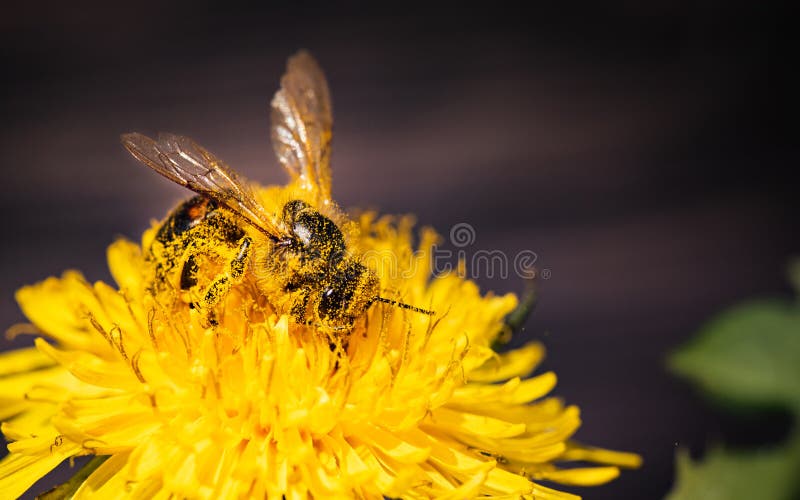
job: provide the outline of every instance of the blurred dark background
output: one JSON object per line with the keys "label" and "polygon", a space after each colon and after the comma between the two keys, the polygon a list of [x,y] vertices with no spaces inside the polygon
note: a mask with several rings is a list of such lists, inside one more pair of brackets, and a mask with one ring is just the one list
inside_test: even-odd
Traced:
{"label": "blurred dark background", "polygon": [[[3,174],[0,315],[5,326],[23,320],[13,300],[14,289],[69,268],[81,268],[90,279],[107,279],[105,248],[117,234],[136,239],[152,218],[160,218],[187,193],[135,162],[119,145],[119,133],[170,131],[190,135],[251,179],[273,184],[285,180],[268,143],[268,105],[288,56],[300,47],[311,49],[327,73],[335,103],[334,196],[344,206],[374,206],[385,212],[411,212],[446,235],[453,223],[470,223],[477,233],[472,250],[535,251],[551,279],[541,281],[541,302],[522,339],[542,338],[549,350],[546,366],[561,377],[555,394],[581,406],[585,422],[578,435],[583,442],[642,453],[646,465],[599,489],[572,489],[588,498],[659,498],[671,487],[675,447],[689,447],[696,455],[714,441],[757,444],[774,440],[790,423],[775,414],[755,421],[725,417],[664,370],[664,356],[687,339],[714,313],[746,297],[789,294],[783,270],[787,258],[800,253],[796,127],[798,104],[789,12],[768,3],[745,8],[706,2],[549,3],[527,7],[398,6],[386,12],[346,5],[284,4],[252,10],[190,2],[165,5],[148,0],[123,6],[26,3],[4,8],[0,29],[2,80],[0,162]],[[478,278],[485,289],[521,291],[521,280]]]}

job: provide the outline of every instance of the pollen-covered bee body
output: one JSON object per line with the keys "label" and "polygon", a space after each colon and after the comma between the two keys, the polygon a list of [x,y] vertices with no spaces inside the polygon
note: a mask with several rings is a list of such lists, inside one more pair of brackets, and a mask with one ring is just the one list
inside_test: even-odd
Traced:
{"label": "pollen-covered bee body", "polygon": [[332,116],[328,87],[321,70],[308,53],[300,52],[289,60],[280,88],[272,100],[272,143],[279,161],[291,177],[296,197],[285,202],[257,197],[251,191],[251,184],[242,180],[216,156],[187,137],[161,133],[156,140],[137,133],[122,135],[123,144],[133,156],[163,176],[193,191],[198,195],[178,206],[159,227],[150,245],[148,258],[153,264],[152,293],[167,293],[207,315],[209,324],[215,325],[215,310],[234,286],[248,279],[258,297],[279,314],[290,314],[298,323],[313,325],[334,331],[347,331],[373,302],[380,301],[426,314],[432,312],[380,297],[378,277],[349,253],[341,226],[334,221],[343,219],[331,198],[329,165]]}
{"label": "pollen-covered bee body", "polygon": [[295,318],[340,328],[347,328],[379,296],[379,281],[376,275],[348,254],[344,236],[338,225],[331,219],[301,200],[291,200],[283,206],[283,222],[290,236],[274,244],[271,251],[265,253],[263,258],[256,257],[253,264],[253,271],[258,288],[270,296],[281,297],[292,296],[292,313]]}
{"label": "pollen-covered bee body", "polygon": [[287,228],[284,238],[273,240],[250,227],[235,212],[205,196],[196,196],[180,204],[159,227],[149,248],[148,259],[153,265],[153,293],[176,292],[182,301],[209,314],[209,323],[214,324],[214,308],[234,285],[248,278],[276,312],[289,314],[299,323],[325,326],[335,330],[348,328],[379,295],[379,281],[376,275],[348,254],[343,233],[335,222],[301,200],[292,200],[285,204],[279,226]]}
{"label": "pollen-covered bee body", "polygon": [[248,251],[252,239],[237,220],[235,214],[212,199],[198,195],[180,204],[160,226],[147,252],[147,258],[153,265],[153,291],[162,291],[166,289],[180,290],[186,300],[193,304],[199,301],[214,302],[214,297],[198,297],[198,272],[202,268],[213,273],[219,273],[223,264],[228,264],[233,279],[237,279],[244,273],[247,253],[236,259],[242,246]]}
{"label": "pollen-covered bee body", "polygon": [[284,223],[291,236],[283,248],[284,252],[288,255],[296,255],[298,259],[295,279],[305,281],[322,279],[332,271],[346,256],[346,249],[344,237],[340,229],[332,220],[313,208],[307,203],[301,200],[291,200],[284,205],[282,213]]}
{"label": "pollen-covered bee body", "polygon": [[182,203],[172,212],[160,227],[155,237],[156,240],[165,245],[175,244],[183,239],[182,237],[203,223],[218,230],[212,234],[224,241],[232,243],[237,241],[244,236],[244,230],[223,212],[225,211],[217,202],[206,197],[198,195]]}

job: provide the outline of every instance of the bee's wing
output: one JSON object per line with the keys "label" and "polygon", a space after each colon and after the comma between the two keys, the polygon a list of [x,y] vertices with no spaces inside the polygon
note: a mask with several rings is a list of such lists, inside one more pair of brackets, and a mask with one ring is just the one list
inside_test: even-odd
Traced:
{"label": "bee's wing", "polygon": [[160,134],[157,141],[138,133],[129,133],[121,136],[122,142],[128,151],[140,161],[168,179],[223,204],[244,218],[272,238],[281,238],[284,232],[268,217],[260,203],[256,201],[246,184],[239,179],[235,173],[214,155],[187,137],[170,134]]}
{"label": "bee's wing", "polygon": [[328,86],[323,73],[317,63],[307,51],[300,51],[289,59],[286,72],[281,79],[281,87],[272,100],[271,125],[271,134],[273,147],[280,162],[293,178],[299,178],[304,187],[316,194],[318,201],[325,204],[330,202],[331,175],[329,162],[332,131],[332,111]]}

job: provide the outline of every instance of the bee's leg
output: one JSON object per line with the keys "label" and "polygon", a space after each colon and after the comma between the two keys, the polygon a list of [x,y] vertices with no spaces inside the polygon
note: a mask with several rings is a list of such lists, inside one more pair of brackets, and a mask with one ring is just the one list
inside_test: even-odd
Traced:
{"label": "bee's leg", "polygon": [[244,237],[241,241],[236,255],[230,263],[228,271],[222,273],[213,280],[206,290],[201,303],[202,308],[209,310],[219,302],[228,292],[232,285],[241,282],[249,258],[252,241],[250,237]]}
{"label": "bee's leg", "polygon": [[197,273],[199,269],[194,254],[188,257],[181,271],[180,282],[180,290],[188,290],[197,284]]}
{"label": "bee's leg", "polygon": [[307,310],[310,297],[310,293],[303,293],[300,299],[292,305],[290,313],[295,320],[298,324],[306,324]]}
{"label": "bee's leg", "polygon": [[[197,274],[199,267],[196,261],[196,255],[192,254],[187,258],[181,271],[179,285],[181,291],[188,291],[197,285]],[[189,305],[190,309],[194,309],[201,306],[196,302],[190,302]]]}
{"label": "bee's leg", "polygon": [[241,241],[237,255],[230,264],[230,274],[235,283],[239,283],[242,280],[250,253],[250,248],[252,244],[251,238],[245,237]]}

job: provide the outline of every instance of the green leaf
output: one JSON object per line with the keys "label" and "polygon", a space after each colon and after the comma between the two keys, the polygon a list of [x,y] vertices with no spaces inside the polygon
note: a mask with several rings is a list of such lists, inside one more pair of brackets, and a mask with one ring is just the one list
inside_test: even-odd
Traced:
{"label": "green leaf", "polygon": [[755,499],[774,500],[789,500],[795,498],[798,491],[798,446],[759,451],[741,452],[718,449],[710,451],[703,463],[691,461],[688,451],[680,450],[677,455],[676,474],[676,484],[665,500],[751,500]]}
{"label": "green leaf", "polygon": [[789,263],[787,267],[789,279],[795,290],[798,296],[800,296],[800,258],[793,258]]}
{"label": "green leaf", "polygon": [[800,414],[800,310],[787,302],[776,300],[762,300],[748,303],[725,312],[702,329],[698,335],[669,358],[669,366],[675,372],[691,380],[717,399],[747,405],[784,405]]}

